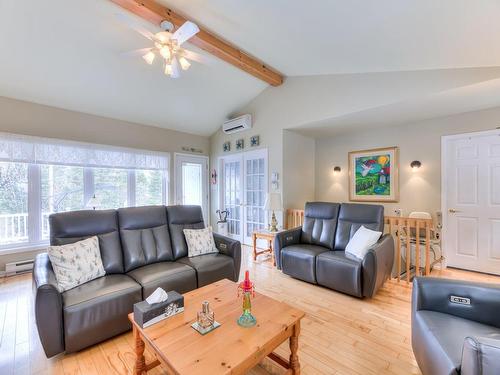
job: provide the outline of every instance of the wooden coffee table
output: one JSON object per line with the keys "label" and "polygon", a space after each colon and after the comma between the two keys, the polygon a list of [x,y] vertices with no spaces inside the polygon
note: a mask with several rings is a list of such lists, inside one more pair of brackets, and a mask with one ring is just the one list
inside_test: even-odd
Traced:
{"label": "wooden coffee table", "polygon": [[[140,328],[133,320],[133,313],[129,314],[129,319],[132,323],[135,342],[136,360],[134,370],[134,374],[144,374],[151,369],[162,364],[169,374],[212,374],[244,374],[267,356],[287,369],[287,374],[300,374],[300,366],[297,353],[300,328],[300,321],[305,315],[303,311],[258,293],[252,301],[252,312],[257,320],[257,325],[251,328],[241,328],[236,321],[241,313],[242,301],[237,295],[237,284],[226,279],[184,294],[185,311],[144,329]],[[215,313],[215,318],[222,326],[203,336],[190,327],[196,319],[197,313],[206,299]],[[291,353],[288,360],[272,352],[288,339]],[[144,355],[145,345],[153,352],[157,359],[146,365]]]}

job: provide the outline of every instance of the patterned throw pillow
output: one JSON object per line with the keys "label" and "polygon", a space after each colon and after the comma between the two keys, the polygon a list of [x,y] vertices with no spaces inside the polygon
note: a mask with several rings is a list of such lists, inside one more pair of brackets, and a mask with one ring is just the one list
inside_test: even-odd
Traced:
{"label": "patterned throw pillow", "polygon": [[208,227],[203,229],[185,229],[183,230],[188,247],[188,257],[193,257],[205,254],[211,253],[215,253],[219,252],[216,247],[212,231],[212,227]]}
{"label": "patterned throw pillow", "polygon": [[68,290],[92,280],[101,277],[105,275],[105,271],[103,265],[100,252],[98,237],[95,236],[75,243],[59,246],[48,246],[48,255],[52,265],[57,280],[59,292]]}

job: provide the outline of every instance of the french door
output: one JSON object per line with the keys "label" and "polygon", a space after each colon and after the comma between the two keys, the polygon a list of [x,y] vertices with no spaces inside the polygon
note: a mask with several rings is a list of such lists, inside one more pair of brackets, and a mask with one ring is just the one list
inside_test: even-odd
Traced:
{"label": "french door", "polygon": [[220,159],[219,169],[220,171],[220,189],[219,204],[221,208],[229,211],[228,222],[228,234],[232,237],[239,240],[248,245],[252,243],[252,233],[256,230],[265,228],[267,223],[267,216],[263,208],[265,201],[267,190],[267,178],[268,174],[267,165],[267,148],[225,156]]}
{"label": "french door", "polygon": [[187,205],[198,205],[202,207],[204,221],[208,224],[209,213],[208,210],[208,158],[204,156],[181,154],[174,154],[175,172],[175,200],[176,204]]}
{"label": "french door", "polygon": [[488,131],[447,137],[443,138],[443,154],[442,161],[443,185],[443,210],[444,236],[443,243],[447,266],[473,270],[487,273],[500,274],[500,131]]}

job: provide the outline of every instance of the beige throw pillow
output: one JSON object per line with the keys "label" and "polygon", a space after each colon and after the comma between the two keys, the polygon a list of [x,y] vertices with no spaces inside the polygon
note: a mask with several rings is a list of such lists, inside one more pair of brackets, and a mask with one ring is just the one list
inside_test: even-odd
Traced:
{"label": "beige throw pillow", "polygon": [[203,229],[183,229],[188,248],[188,257],[193,257],[205,254],[212,253],[216,253],[219,251],[216,247],[212,231],[212,227],[208,227]]}
{"label": "beige throw pillow", "polygon": [[105,271],[103,265],[100,252],[98,237],[95,236],[84,240],[70,244],[59,246],[48,246],[48,255],[52,265],[57,280],[59,292],[68,290],[92,280],[101,277],[105,275]]}

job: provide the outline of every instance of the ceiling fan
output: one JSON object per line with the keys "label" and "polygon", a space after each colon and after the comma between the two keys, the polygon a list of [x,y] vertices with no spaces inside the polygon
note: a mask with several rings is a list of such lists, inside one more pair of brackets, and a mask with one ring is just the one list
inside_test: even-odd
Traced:
{"label": "ceiling fan", "polygon": [[174,28],[173,24],[168,21],[164,21],[160,24],[162,31],[154,33],[142,27],[121,13],[116,16],[121,20],[124,21],[126,25],[151,41],[153,45],[150,47],[139,49],[125,53],[125,55],[140,55],[148,65],[152,65],[157,57],[161,58],[164,64],[164,74],[173,78],[179,78],[181,74],[181,70],[188,70],[191,65],[190,60],[202,63],[206,62],[204,56],[181,47],[183,43],[190,39],[200,31],[197,25],[191,21],[187,21],[174,32],[170,32]]}

